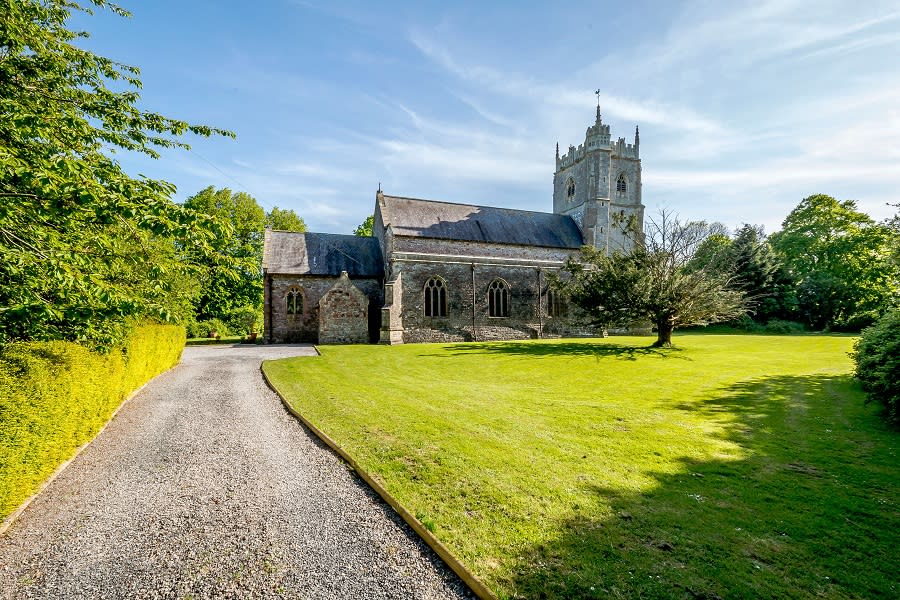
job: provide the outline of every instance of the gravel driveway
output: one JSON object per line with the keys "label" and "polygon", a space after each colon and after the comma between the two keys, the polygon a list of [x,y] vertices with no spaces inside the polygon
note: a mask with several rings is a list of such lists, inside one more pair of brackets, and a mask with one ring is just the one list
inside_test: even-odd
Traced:
{"label": "gravel driveway", "polygon": [[213,597],[367,598],[469,598],[471,593],[385,503],[284,410],[259,373],[261,360],[314,353],[312,347],[296,346],[187,347],[181,364],[153,381],[121,410],[110,426],[32,504],[0,540],[0,595],[9,598],[206,598]]}

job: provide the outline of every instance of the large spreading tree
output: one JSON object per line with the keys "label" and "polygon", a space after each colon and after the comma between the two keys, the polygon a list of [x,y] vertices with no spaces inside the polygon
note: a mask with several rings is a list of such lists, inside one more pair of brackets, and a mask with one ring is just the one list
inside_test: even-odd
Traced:
{"label": "large spreading tree", "polygon": [[276,206],[266,214],[265,221],[265,226],[273,230],[293,232],[307,232],[307,226],[304,220],[291,209],[281,209]]}
{"label": "large spreading tree", "polygon": [[157,156],[158,148],[187,147],[180,136],[189,132],[205,136],[231,133],[170,118],[138,108],[140,82],[138,69],[95,54],[81,47],[89,34],[69,29],[66,23],[74,11],[90,13],[93,8],[107,9],[127,17],[127,12],[102,0],[4,0],[0,22],[0,342],[21,339],[71,339],[102,346],[121,340],[124,321],[135,316],[170,320],[187,311],[192,292],[190,269],[173,240],[182,239],[202,248],[214,226],[169,200],[175,188],[167,182],[126,174],[112,155],[116,149]]}
{"label": "large spreading tree", "polygon": [[253,197],[245,192],[233,192],[226,188],[219,189],[209,186],[186,200],[183,207],[209,217],[225,226],[218,230],[211,241],[214,253],[194,257],[194,262],[204,266],[201,276],[201,292],[197,302],[195,317],[198,321],[216,318],[227,320],[230,312],[243,307],[257,308],[262,303],[262,288],[261,265],[266,214]]}
{"label": "large spreading tree", "polygon": [[625,325],[637,321],[649,321],[656,327],[658,336],[654,346],[672,346],[672,332],[678,327],[731,320],[747,311],[747,301],[729,273],[722,271],[714,261],[704,265],[690,264],[697,251],[710,234],[710,226],[701,222],[682,222],[671,214],[663,212],[655,219],[648,219],[643,234],[632,232],[635,247],[628,252],[617,251],[609,255],[604,251],[589,247],[583,247],[580,256],[568,260],[564,268],[564,276],[555,278],[553,285],[566,295],[589,316],[594,325],[602,328]]}
{"label": "large spreading tree", "polygon": [[816,329],[835,328],[857,329],[874,321],[898,296],[898,278],[900,271],[892,258],[896,237],[887,225],[877,223],[866,214],[859,211],[854,201],[839,201],[830,196],[818,194],[803,199],[784,221],[782,230],[771,236],[772,245],[782,258],[791,276],[797,283],[797,294],[800,311],[809,326]]}
{"label": "large spreading tree", "polygon": [[185,200],[184,208],[202,215],[211,223],[216,223],[218,227],[211,229],[209,244],[213,252],[202,250],[196,252],[187,244],[184,251],[191,257],[190,262],[200,267],[198,274],[201,289],[195,303],[194,318],[197,322],[217,319],[236,327],[249,316],[261,311],[263,299],[262,260],[265,227],[281,231],[306,232],[306,223],[293,210],[274,207],[267,214],[252,195],[246,192],[234,192],[227,188],[217,189],[211,185]]}

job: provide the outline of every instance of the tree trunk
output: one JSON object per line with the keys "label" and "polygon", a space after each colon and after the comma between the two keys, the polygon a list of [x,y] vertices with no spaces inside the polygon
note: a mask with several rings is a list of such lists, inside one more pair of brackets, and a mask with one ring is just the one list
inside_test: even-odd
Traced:
{"label": "tree trunk", "polygon": [[658,339],[653,345],[653,347],[671,347],[672,345],[671,339],[673,330],[673,324],[667,319],[657,323]]}

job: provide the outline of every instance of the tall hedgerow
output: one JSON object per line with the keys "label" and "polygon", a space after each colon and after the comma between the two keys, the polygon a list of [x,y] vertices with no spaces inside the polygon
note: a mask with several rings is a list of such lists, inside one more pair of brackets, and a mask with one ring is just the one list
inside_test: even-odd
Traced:
{"label": "tall hedgerow", "polygon": [[873,325],[863,330],[852,354],[856,364],[856,375],[869,395],[869,400],[878,402],[884,405],[888,419],[896,424],[900,424],[900,309],[894,309],[886,314]]}
{"label": "tall hedgerow", "polygon": [[184,345],[184,327],[152,324],[132,327],[124,347],[104,353],[93,351],[74,343],[61,341],[12,343],[0,347],[0,519],[4,518],[36,490],[45,479],[80,446],[94,436],[128,395],[153,377],[177,363]]}

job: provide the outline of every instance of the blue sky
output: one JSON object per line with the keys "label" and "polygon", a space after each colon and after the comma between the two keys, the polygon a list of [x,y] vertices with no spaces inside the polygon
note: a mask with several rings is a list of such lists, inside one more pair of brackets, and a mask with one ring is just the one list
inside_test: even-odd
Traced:
{"label": "blue sky", "polygon": [[372,211],[378,181],[389,194],[545,211],[551,210],[555,145],[580,144],[594,115],[599,87],[601,110],[614,135],[630,138],[640,124],[644,202],[650,214],[665,206],[688,218],[722,222],[731,227],[750,221],[774,231],[800,199],[817,192],[854,200],[877,220],[895,212],[884,203],[900,201],[900,7],[896,1],[612,2],[356,2],[288,0],[121,1],[135,16],[126,20],[106,14],[74,19],[72,25],[92,32],[87,48],[143,70],[142,106],[170,116],[231,129],[238,139],[189,139],[194,151],[166,151],[160,160],[120,155],[126,170],[176,183],[179,201],[209,185],[250,192],[264,207],[294,208],[314,231],[348,233]]}

